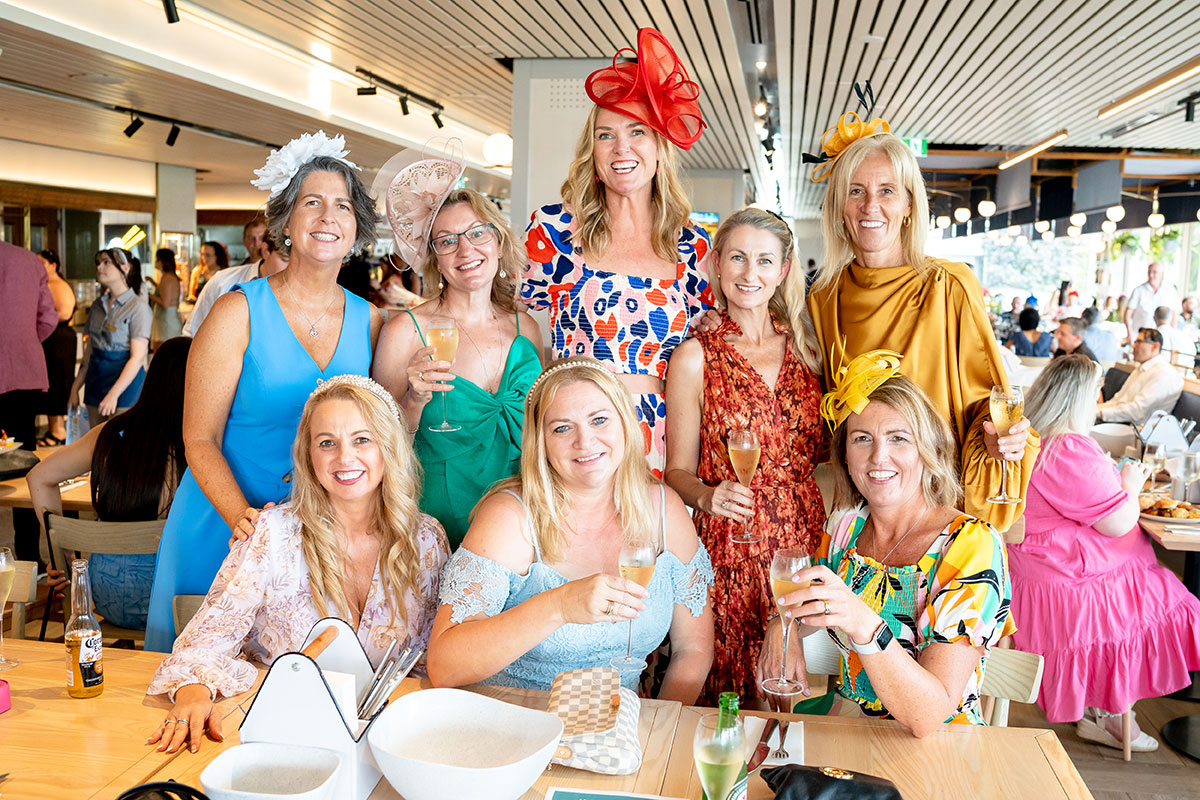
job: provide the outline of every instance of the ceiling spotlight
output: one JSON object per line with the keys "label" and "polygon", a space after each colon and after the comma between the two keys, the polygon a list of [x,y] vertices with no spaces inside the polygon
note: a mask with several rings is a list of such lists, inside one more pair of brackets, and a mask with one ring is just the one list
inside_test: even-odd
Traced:
{"label": "ceiling spotlight", "polygon": [[410,113],[408,103],[408,99],[409,99],[407,95],[399,95],[399,101],[403,115],[407,115]]}
{"label": "ceiling spotlight", "polygon": [[181,130],[177,124],[172,124],[166,140],[166,146],[172,147],[175,145]]}
{"label": "ceiling spotlight", "polygon": [[969,208],[965,207],[959,207],[954,210],[953,215],[955,220],[959,223],[965,223],[970,219],[971,215]]}
{"label": "ceiling spotlight", "polygon": [[1050,230],[1051,224],[1048,220],[1037,220],[1034,224],[1034,230],[1039,233],[1044,233]]}
{"label": "ceiling spotlight", "polygon": [[124,128],[124,134],[128,137],[132,138],[135,134],[144,124],[143,120],[138,117],[134,117],[131,113],[131,121],[129,125]]}
{"label": "ceiling spotlight", "polygon": [[1101,230],[1106,234],[1113,234],[1117,229],[1117,223],[1110,219],[1104,219],[1101,224]]}
{"label": "ceiling spotlight", "polygon": [[1076,212],[1069,217],[1069,221],[1072,226],[1081,228],[1087,223],[1087,215],[1082,212]]}
{"label": "ceiling spotlight", "polygon": [[1082,235],[1082,230],[1081,226],[1073,225],[1068,227],[1067,232],[1068,236],[1072,238],[1077,238]]}
{"label": "ceiling spotlight", "polygon": [[1115,205],[1106,209],[1105,214],[1107,219],[1118,223],[1124,219],[1126,212],[1123,205]]}
{"label": "ceiling spotlight", "polygon": [[756,68],[758,71],[762,71],[766,69],[767,65],[767,61],[756,61]]}
{"label": "ceiling spotlight", "polygon": [[1041,237],[1043,240],[1048,242],[1054,240],[1055,236],[1054,231],[1047,229],[1046,231],[1042,232]]}
{"label": "ceiling spotlight", "polygon": [[432,113],[432,118],[435,124],[439,129],[444,128],[444,124],[441,119],[439,110]]}
{"label": "ceiling spotlight", "polygon": [[936,226],[941,229],[946,229],[950,227],[951,223],[951,218],[946,215],[941,215],[936,218]]}
{"label": "ceiling spotlight", "polygon": [[179,15],[176,6],[175,0],[162,0],[163,9],[167,19],[168,24],[176,23],[180,21]]}
{"label": "ceiling spotlight", "polygon": [[1147,224],[1151,229],[1156,230],[1161,229],[1165,224],[1165,216],[1157,211],[1149,215],[1147,219]]}
{"label": "ceiling spotlight", "polygon": [[769,106],[764,87],[760,83],[760,95],[754,107],[755,116],[762,117],[766,116]]}
{"label": "ceiling spotlight", "polygon": [[364,87],[357,87],[357,96],[373,96],[377,94],[377,87],[373,86],[368,86]]}
{"label": "ceiling spotlight", "polygon": [[977,209],[980,215],[984,217],[989,217],[996,213],[996,205],[993,201],[985,199],[978,204]]}

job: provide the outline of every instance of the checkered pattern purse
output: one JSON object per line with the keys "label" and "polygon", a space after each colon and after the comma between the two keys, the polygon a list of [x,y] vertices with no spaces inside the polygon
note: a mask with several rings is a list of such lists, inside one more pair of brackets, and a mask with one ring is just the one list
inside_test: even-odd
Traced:
{"label": "checkered pattern purse", "polygon": [[634,773],[640,768],[642,752],[638,736],[640,712],[640,701],[634,692],[621,686],[619,673],[608,666],[573,670],[561,673],[554,679],[549,695],[548,711],[559,716],[564,721],[564,733],[552,761],[566,766],[604,774],[619,775]]}

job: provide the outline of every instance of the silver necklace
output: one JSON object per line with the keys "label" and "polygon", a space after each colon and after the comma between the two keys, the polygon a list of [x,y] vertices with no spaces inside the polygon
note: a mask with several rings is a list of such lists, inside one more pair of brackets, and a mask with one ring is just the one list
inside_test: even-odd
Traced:
{"label": "silver necklace", "polygon": [[[476,352],[482,366],[486,369],[486,362],[483,358],[482,353],[480,349],[467,329],[459,325],[456,318],[452,317],[455,321],[456,328],[466,335],[468,341]],[[499,386],[492,388],[492,383],[497,377],[497,368],[494,366],[490,373],[485,371],[485,379],[484,390],[493,393],[498,390]],[[494,308],[491,313],[491,319],[494,323],[496,319]]]}
{"label": "silver necklace", "polygon": [[332,304],[337,297],[336,294],[330,299],[320,316],[314,321],[308,316],[303,307],[291,289],[286,276],[285,275],[283,282],[297,308],[306,321],[310,323],[308,334],[311,338],[317,338],[319,335],[316,325],[323,320]]}
{"label": "silver necklace", "polygon": [[[875,559],[879,564],[886,565],[887,560],[901,543],[915,530],[917,526],[925,517],[928,513],[929,509],[927,508],[922,514],[913,524],[903,536],[899,539],[882,559]],[[877,545],[877,536],[876,529],[873,525],[872,532],[872,544]]]}

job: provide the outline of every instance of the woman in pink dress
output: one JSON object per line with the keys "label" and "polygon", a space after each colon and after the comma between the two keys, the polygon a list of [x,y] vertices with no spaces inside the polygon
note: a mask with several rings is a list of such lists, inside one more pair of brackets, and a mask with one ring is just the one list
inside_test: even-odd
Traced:
{"label": "woman in pink dress", "polygon": [[[1013,615],[1019,629],[1013,638],[1016,648],[1041,654],[1046,662],[1038,702],[1050,722],[1076,722],[1079,737],[1121,749],[1121,715],[1139,699],[1164,695],[1189,685],[1189,670],[1200,669],[1200,603],[1169,570],[1158,564],[1150,541],[1138,525],[1138,494],[1148,475],[1141,463],[1127,463],[1118,474],[1100,446],[1086,434],[1095,418],[1100,366],[1081,355],[1056,358],[1040,375],[1027,397],[1025,412],[1042,438],[1042,448],[1030,478],[1025,511],[1026,529],[1024,542],[1009,546]],[[1131,740],[1134,752],[1155,751],[1159,743],[1133,724]]]}

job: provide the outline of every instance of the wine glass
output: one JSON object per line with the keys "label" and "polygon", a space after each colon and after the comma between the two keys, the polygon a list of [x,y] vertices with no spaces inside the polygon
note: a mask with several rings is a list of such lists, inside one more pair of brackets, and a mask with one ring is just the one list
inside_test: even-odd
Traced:
{"label": "wine glass", "polygon": [[[430,344],[435,351],[431,360],[453,362],[456,355],[459,336],[455,319],[448,317],[439,317],[432,321],[427,330]],[[447,392],[441,392],[443,408],[443,421],[440,425],[428,427],[431,432],[452,432],[462,430],[459,426],[451,425],[448,420]]]}
{"label": "wine glass", "polygon": [[[990,402],[991,418],[998,437],[1007,436],[1012,426],[1018,423],[1023,416],[1023,394],[1021,388],[1017,386],[1008,387],[997,385],[991,389]],[[987,498],[988,502],[999,504],[1015,504],[1021,502],[1020,498],[1010,496],[1007,492],[1007,461],[1001,458],[1002,475],[1000,493]]]}
{"label": "wine glass", "polygon": [[[626,543],[622,548],[619,558],[619,570],[621,577],[631,580],[647,589],[652,579],[660,549],[654,542],[641,540]],[[613,657],[610,662],[613,667],[622,671],[641,671],[647,667],[647,663],[644,659],[632,657],[631,649],[633,618],[628,620],[629,626],[627,642],[627,654],[623,657]]]}
{"label": "wine glass", "polygon": [[1157,474],[1165,468],[1166,456],[1165,446],[1160,443],[1151,443],[1144,446],[1142,462],[1150,472],[1150,495],[1157,494]]}
{"label": "wine glass", "polygon": [[[9,596],[15,577],[16,560],[11,550],[6,547],[0,547],[0,617],[2,617],[4,608]],[[3,654],[3,638],[2,625],[0,625],[0,670],[10,669],[20,665],[20,661],[13,658],[6,658]]]}
{"label": "wine glass", "polygon": [[1179,459],[1179,476],[1184,485],[1183,494],[1183,499],[1187,502],[1190,498],[1190,485],[1198,478],[1200,478],[1200,453],[1192,452],[1184,452]]}
{"label": "wine glass", "polygon": [[[784,548],[775,552],[770,567],[770,579],[772,594],[776,601],[785,595],[810,586],[812,581],[795,582],[793,578],[794,573],[812,566],[811,556],[805,550],[791,548]],[[782,613],[785,609],[779,609],[782,632],[782,640],[783,650],[780,676],[776,678],[768,678],[761,681],[760,688],[769,694],[791,696],[803,691],[803,684],[796,680],[787,678],[788,650],[790,638],[791,620]]]}
{"label": "wine glass", "polygon": [[[731,463],[741,485],[749,489],[757,469],[761,454],[760,440],[753,430],[742,429],[730,431],[728,441],[728,452]],[[752,531],[751,521],[746,521],[741,535],[734,535],[731,540],[738,543],[752,543],[761,541],[762,536]]]}
{"label": "wine glass", "polygon": [[745,737],[743,724],[739,716],[733,715],[725,716],[719,713],[704,715],[699,721],[693,739],[693,755],[700,781],[706,797],[719,800],[727,797],[730,791],[737,782],[745,762]]}

